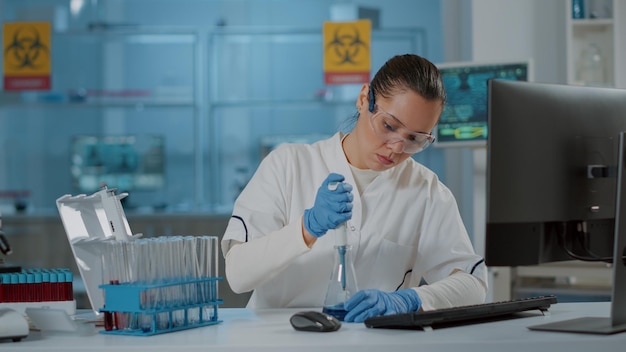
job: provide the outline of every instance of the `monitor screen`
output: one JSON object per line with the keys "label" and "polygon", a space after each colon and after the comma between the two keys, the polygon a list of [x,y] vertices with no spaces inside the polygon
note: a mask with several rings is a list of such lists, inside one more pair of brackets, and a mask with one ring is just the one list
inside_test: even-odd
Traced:
{"label": "monitor screen", "polygon": [[530,80],[530,65],[528,60],[519,62],[497,63],[475,63],[471,62],[440,64],[438,67],[442,75],[447,97],[446,105],[434,132],[436,138],[435,146],[450,146],[454,147],[469,146],[486,146],[488,133],[487,112],[488,81],[495,78],[509,80],[526,81]]}
{"label": "monitor screen", "polygon": [[71,149],[71,172],[75,187],[79,192],[90,193],[97,191],[104,182],[110,188],[116,188],[121,192],[143,190],[154,190],[161,189],[164,185],[164,136],[150,136],[78,136],[73,139]]}
{"label": "monitor screen", "polygon": [[545,262],[578,259],[589,259],[611,257],[614,237],[619,133],[626,130],[626,90],[497,80],[489,82],[489,134],[487,150],[487,213],[485,259],[487,265],[496,266],[534,265]]}

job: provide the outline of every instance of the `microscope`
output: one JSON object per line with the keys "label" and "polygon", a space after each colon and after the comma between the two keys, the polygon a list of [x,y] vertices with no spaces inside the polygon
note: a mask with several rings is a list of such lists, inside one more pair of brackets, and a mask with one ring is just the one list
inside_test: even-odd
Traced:
{"label": "microscope", "polygon": [[[0,340],[5,339],[10,339],[16,342],[28,336],[29,330],[28,324],[24,316],[12,309],[3,306],[3,300],[0,300]],[[12,251],[7,239],[2,230],[2,219],[0,213],[0,251],[3,256],[11,255]],[[6,266],[4,262],[4,258],[0,256],[0,274],[17,272],[21,271],[21,267],[11,266]],[[0,285],[4,284],[0,279]]]}
{"label": "microscope", "polygon": [[[11,254],[12,250],[6,237],[2,229],[2,215],[0,212],[0,252],[3,256],[7,256]],[[21,271],[21,267],[15,266],[9,266],[5,264],[4,257],[0,257],[0,273],[8,273],[17,272]]]}

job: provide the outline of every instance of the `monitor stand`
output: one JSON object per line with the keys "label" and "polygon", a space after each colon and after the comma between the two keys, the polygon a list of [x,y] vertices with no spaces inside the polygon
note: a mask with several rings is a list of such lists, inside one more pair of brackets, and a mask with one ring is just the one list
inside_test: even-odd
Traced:
{"label": "monitor stand", "polygon": [[585,317],[527,327],[531,330],[568,332],[599,334],[612,334],[626,331],[626,260],[623,259],[626,255],[626,160],[626,132],[621,132],[619,136],[619,148],[616,201],[615,214],[615,223],[613,261],[613,279],[611,309],[611,313],[610,317]]}

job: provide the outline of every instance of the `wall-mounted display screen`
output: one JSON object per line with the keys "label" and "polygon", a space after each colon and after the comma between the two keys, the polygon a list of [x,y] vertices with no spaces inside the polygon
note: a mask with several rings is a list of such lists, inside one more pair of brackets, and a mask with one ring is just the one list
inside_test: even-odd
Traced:
{"label": "wall-mounted display screen", "polygon": [[486,146],[488,132],[487,119],[488,93],[488,80],[493,79],[499,79],[523,81],[530,81],[530,64],[528,60],[519,62],[497,63],[488,63],[466,62],[441,64],[437,66],[441,72],[447,96],[447,102],[438,124],[434,132],[436,138],[435,145],[440,147],[447,146],[455,147],[466,146]]}

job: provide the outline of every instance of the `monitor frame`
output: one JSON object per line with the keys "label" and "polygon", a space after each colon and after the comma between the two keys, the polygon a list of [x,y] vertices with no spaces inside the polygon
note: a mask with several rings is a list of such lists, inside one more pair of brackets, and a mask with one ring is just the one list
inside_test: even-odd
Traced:
{"label": "monitor frame", "polygon": [[[613,225],[606,226],[598,232],[606,242],[612,243],[611,255],[600,260],[611,260],[613,279],[610,316],[606,317],[586,317],[530,326],[531,330],[600,334],[612,334],[626,331],[626,120],[626,89],[587,87],[500,80],[490,80],[489,85],[489,122],[490,132],[488,144],[486,263],[489,267],[495,259],[499,266],[529,265],[561,260],[567,244],[554,238],[573,233],[587,233],[586,224],[596,221],[612,221]],[[540,255],[531,257],[537,253],[530,251],[521,257],[515,256],[534,246]],[[515,262],[529,257],[539,261],[534,263]],[[548,227],[559,228],[558,233],[544,231]],[[573,228],[569,224],[581,224],[583,229]],[[568,251],[572,259],[582,259]]]}
{"label": "monitor frame", "polygon": [[602,316],[584,317],[558,321],[531,326],[527,327],[531,330],[561,332],[584,333],[607,335],[626,331],[626,258],[626,214],[626,132],[622,131],[619,135],[619,146],[617,172],[617,182],[615,216],[614,243],[612,273],[611,310],[608,317]]}

